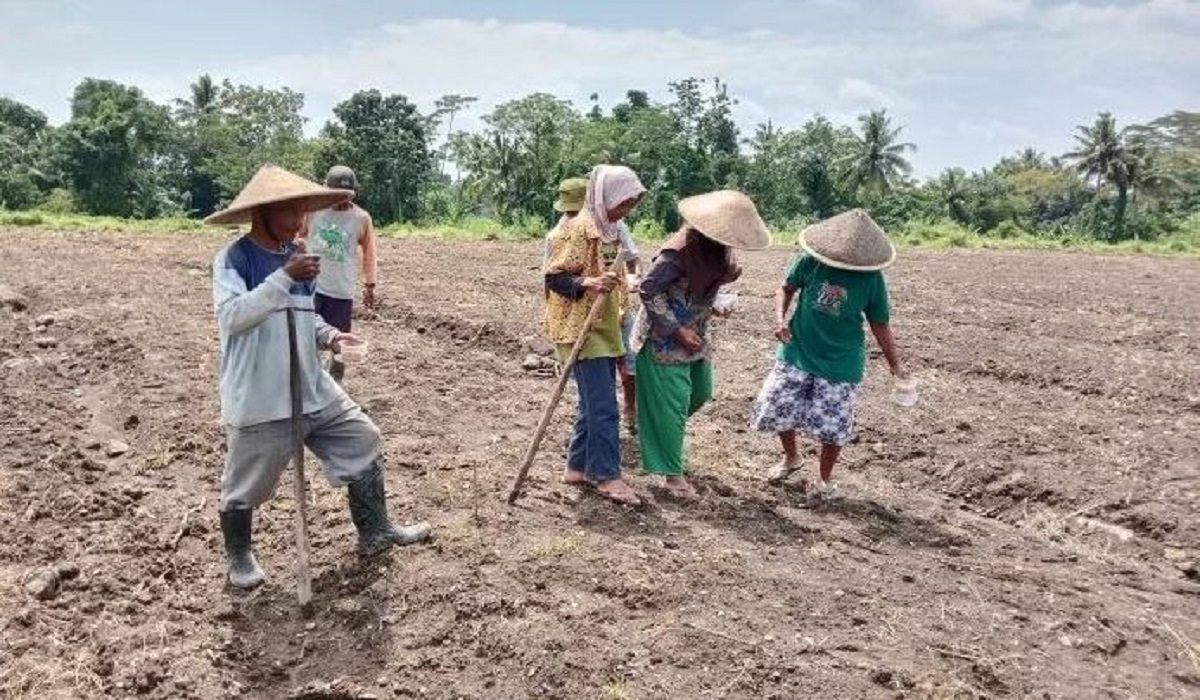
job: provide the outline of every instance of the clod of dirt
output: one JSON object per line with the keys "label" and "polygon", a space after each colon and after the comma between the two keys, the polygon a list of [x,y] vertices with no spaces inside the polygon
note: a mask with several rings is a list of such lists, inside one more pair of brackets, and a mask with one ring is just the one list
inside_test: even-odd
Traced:
{"label": "clod of dirt", "polygon": [[45,336],[34,337],[34,344],[39,348],[47,349],[57,347],[59,341],[53,337]]}
{"label": "clod of dirt", "polygon": [[130,449],[129,445],[119,440],[110,440],[105,446],[105,454],[109,457],[117,457],[126,454]]}
{"label": "clod of dirt", "polygon": [[17,312],[23,311],[29,306],[26,298],[11,287],[7,285],[0,285],[0,307],[8,307]]}
{"label": "clod of dirt", "polygon": [[51,325],[55,322],[55,316],[52,314],[44,314],[39,316],[35,320],[35,324],[40,327],[47,327]]}
{"label": "clod of dirt", "polygon": [[47,601],[56,597],[60,588],[61,576],[59,570],[47,569],[35,573],[25,584],[25,591],[37,600]]}

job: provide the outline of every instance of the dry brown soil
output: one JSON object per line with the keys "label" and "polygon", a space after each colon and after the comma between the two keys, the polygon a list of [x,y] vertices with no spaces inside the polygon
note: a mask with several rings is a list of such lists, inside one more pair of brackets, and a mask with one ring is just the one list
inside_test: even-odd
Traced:
{"label": "dry brown soil", "polygon": [[[651,501],[640,510],[615,506],[556,483],[573,402],[569,393],[518,506],[505,506],[503,496],[553,384],[519,367],[538,335],[538,245],[402,239],[382,243],[381,318],[358,325],[371,344],[371,364],[353,368],[347,386],[383,429],[393,515],[432,521],[437,541],[359,563],[342,495],[314,477],[310,511],[316,603],[307,617],[294,604],[291,484],[259,516],[256,545],[271,582],[248,596],[226,591],[215,502],[224,449],[215,388],[217,358],[207,266],[226,238],[212,235],[65,234],[0,230],[0,282],[25,297],[27,309],[0,308],[0,697],[103,697],[405,698],[1200,697],[1200,500],[1200,264],[1191,261],[1046,253],[906,251],[889,276],[898,336],[926,386],[919,406],[904,411],[889,404],[885,367],[874,355],[860,410],[860,434],[841,464],[845,501],[810,508],[799,482],[777,489],[762,480],[777,454],[774,439],[746,430],[750,403],[772,362],[771,296],[792,251],[778,250],[747,256],[740,314],[717,329],[717,399],[691,422],[690,459],[703,498],[695,504],[676,503],[641,474],[633,479]],[[626,466],[636,474],[637,451],[627,443]]]}

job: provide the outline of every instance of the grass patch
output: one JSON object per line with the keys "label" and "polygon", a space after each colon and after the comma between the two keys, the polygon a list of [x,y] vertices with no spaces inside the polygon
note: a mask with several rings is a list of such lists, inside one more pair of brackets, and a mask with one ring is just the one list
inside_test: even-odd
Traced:
{"label": "grass patch", "polygon": [[[1032,235],[1024,232],[1006,231],[1004,236],[983,235],[947,220],[932,223],[914,222],[891,234],[894,241],[902,247],[938,249],[1053,250],[1064,250],[1100,253],[1143,254],[1179,257],[1200,257],[1200,213],[1185,220],[1177,231],[1151,241],[1126,241],[1114,243],[1082,238]],[[157,233],[193,232],[223,235],[232,230],[227,227],[207,226],[197,219],[173,218],[143,220],[43,211],[0,211],[0,228],[28,228],[59,231]],[[472,241],[526,241],[540,239],[549,230],[544,222],[534,216],[509,226],[485,217],[470,217],[459,221],[392,224],[378,228],[381,237],[420,238]],[[640,223],[634,227],[634,235],[649,250],[661,241],[662,231],[651,225]],[[781,248],[796,245],[798,232],[789,227],[775,234],[775,244]]]}
{"label": "grass patch", "polygon": [[555,538],[541,541],[534,545],[530,551],[535,558],[561,558],[571,556],[576,556],[583,552],[586,547],[586,537],[581,533],[575,532]]}
{"label": "grass patch", "polygon": [[601,691],[600,696],[601,700],[625,700],[628,696],[628,689],[625,679],[615,678],[608,682]]}

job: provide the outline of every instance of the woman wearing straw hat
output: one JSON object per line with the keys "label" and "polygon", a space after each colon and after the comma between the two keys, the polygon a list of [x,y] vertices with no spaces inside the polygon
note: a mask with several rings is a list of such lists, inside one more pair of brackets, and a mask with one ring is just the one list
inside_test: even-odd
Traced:
{"label": "woman wearing straw hat", "polygon": [[[895,249],[882,230],[864,210],[853,210],[808,227],[800,236],[804,253],[796,257],[777,296],[775,337],[780,341],[776,365],[764,384],[755,404],[753,422],[756,429],[779,434],[785,458],[768,472],[770,482],[780,483],[800,467],[795,431],[801,430],[820,444],[818,496],[828,498],[838,496],[831,474],[843,447],[852,439],[857,398],[865,367],[864,317],[884,354],[893,374],[899,378],[908,376],[900,363],[889,323],[889,301],[882,271],[895,261]],[[798,293],[801,297],[789,324],[788,309]]]}
{"label": "woman wearing straw hat", "polygon": [[213,263],[213,294],[220,339],[220,392],[222,416],[227,428],[227,456],[221,483],[219,510],[232,586],[250,588],[266,579],[251,548],[252,513],[273,495],[281,473],[295,453],[292,420],[289,315],[294,319],[297,381],[300,388],[304,444],[322,461],[328,481],[334,486],[348,486],[349,512],[358,532],[359,552],[366,555],[427,539],[431,529],[426,523],[397,528],[388,520],[383,477],[378,461],[380,449],[380,431],[320,365],[318,349],[339,351],[342,341],[354,337],[327,324],[314,313],[314,280],[321,269],[317,256],[309,255],[295,241],[303,226],[306,213],[348,201],[353,192],[323,187],[275,166],[261,168],[227,208],[205,219],[210,224],[250,223],[250,231],[219,252]]}
{"label": "woman wearing straw hat", "polygon": [[770,245],[770,236],[751,199],[738,191],[724,190],[683,199],[678,206],[685,225],[665,243],[639,287],[644,307],[634,334],[640,347],[637,362],[638,433],[644,467],[649,473],[665,477],[665,486],[671,494],[684,499],[695,498],[695,491],[685,477],[684,436],[687,419],[711,398],[713,381],[708,330],[719,288],[740,278],[741,270],[734,257],[733,249],[759,250]]}
{"label": "woman wearing straw hat", "polygon": [[[560,360],[565,359],[581,334],[588,334],[571,372],[578,387],[579,405],[563,481],[573,485],[596,484],[599,495],[622,504],[639,505],[641,501],[621,476],[618,413],[615,383],[617,360],[626,354],[619,323],[623,296],[626,292],[626,277],[611,270],[611,263],[621,254],[619,223],[643,197],[645,188],[631,169],[621,166],[600,165],[593,169],[588,179],[584,208],[550,240],[551,250],[544,269],[547,294],[544,330],[551,341],[555,342]],[[600,316],[594,327],[585,328],[592,302],[600,294],[605,295]]]}

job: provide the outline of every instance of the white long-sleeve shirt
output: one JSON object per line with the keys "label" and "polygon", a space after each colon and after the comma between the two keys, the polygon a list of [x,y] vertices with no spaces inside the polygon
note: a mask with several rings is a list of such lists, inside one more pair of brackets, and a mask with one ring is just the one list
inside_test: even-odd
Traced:
{"label": "white long-sleeve shirt", "polygon": [[303,412],[308,414],[321,410],[343,395],[343,390],[320,365],[319,350],[327,346],[339,332],[314,313],[311,283],[296,284],[282,268],[292,251],[278,252],[268,251],[246,236],[233,243],[216,255],[213,265],[213,297],[220,338],[220,395],[223,421],[237,428],[291,417],[290,370],[287,313],[289,306],[294,309],[298,342]]}

